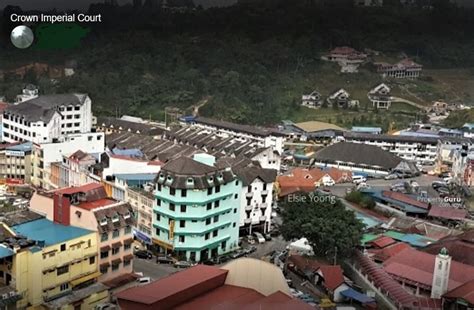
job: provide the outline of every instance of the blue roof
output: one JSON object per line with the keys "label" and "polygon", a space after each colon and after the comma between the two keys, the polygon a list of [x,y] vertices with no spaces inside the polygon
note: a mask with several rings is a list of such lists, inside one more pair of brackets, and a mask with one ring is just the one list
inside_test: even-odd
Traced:
{"label": "blue roof", "polygon": [[355,212],[356,218],[363,222],[366,226],[366,229],[369,229],[377,226],[381,224],[381,222],[380,221],[368,216],[364,214],[359,212]]}
{"label": "blue roof", "polygon": [[136,148],[128,149],[122,149],[114,148],[112,151],[112,153],[116,155],[127,156],[133,157],[140,158],[144,156],[141,150]]}
{"label": "blue roof", "polygon": [[346,298],[355,300],[361,303],[361,304],[365,304],[374,303],[375,301],[375,299],[370,297],[355,290],[351,288],[348,289],[341,292],[341,294]]}
{"label": "blue roof", "polygon": [[3,245],[0,245],[0,259],[3,258],[11,256],[15,255],[14,254],[13,250],[10,249]]}
{"label": "blue roof", "polygon": [[352,127],[351,131],[356,132],[382,132],[382,128],[378,127],[363,127],[356,126]]}
{"label": "blue roof", "polygon": [[36,220],[13,226],[11,227],[16,233],[24,236],[31,240],[40,241],[44,241],[46,246],[54,245],[61,243],[87,235],[93,232],[82,228],[71,226],[67,226],[55,223],[45,218]]}
{"label": "blue roof", "polygon": [[117,174],[113,175],[118,179],[121,179],[127,181],[153,181],[155,178],[157,174],[155,173],[138,173],[134,174]]}
{"label": "blue roof", "polygon": [[15,151],[22,151],[24,152],[31,151],[32,147],[32,142],[27,142],[25,143],[24,143],[7,147],[6,149],[8,150]]}

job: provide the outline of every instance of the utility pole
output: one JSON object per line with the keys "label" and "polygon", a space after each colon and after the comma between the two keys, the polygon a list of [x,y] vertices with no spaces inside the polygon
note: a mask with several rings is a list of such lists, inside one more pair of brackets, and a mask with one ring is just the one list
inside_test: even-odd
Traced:
{"label": "utility pole", "polygon": [[332,265],[336,265],[337,259],[337,245],[335,248],[334,260],[334,264]]}

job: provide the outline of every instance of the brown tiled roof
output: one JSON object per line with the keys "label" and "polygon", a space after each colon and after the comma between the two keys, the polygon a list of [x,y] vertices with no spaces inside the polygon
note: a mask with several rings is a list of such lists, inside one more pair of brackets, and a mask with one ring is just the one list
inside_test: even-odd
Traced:
{"label": "brown tiled roof", "polygon": [[446,219],[453,220],[461,220],[465,219],[468,214],[467,210],[452,208],[453,207],[448,207],[432,206],[428,214],[428,216]]}
{"label": "brown tiled roof", "polygon": [[433,254],[438,254],[442,248],[446,248],[453,260],[462,263],[474,266],[474,229],[457,236],[449,236],[442,239],[435,243],[431,244],[422,250],[425,252]]}
{"label": "brown tiled roof", "polygon": [[472,281],[467,282],[460,286],[448,292],[443,296],[446,298],[448,298],[461,299],[466,301],[472,305],[474,305],[474,280],[470,280]]}
{"label": "brown tiled roof", "polygon": [[375,254],[374,258],[379,261],[384,261],[404,250],[407,248],[411,248],[409,247],[411,246],[403,242],[399,242],[394,244],[393,244],[382,249]]}
{"label": "brown tiled roof", "polygon": [[427,210],[430,206],[426,203],[418,200],[402,193],[391,191],[383,191],[382,194],[383,197],[386,197],[409,205],[412,206]]}
{"label": "brown tiled roof", "polygon": [[337,288],[344,283],[344,278],[342,268],[338,265],[331,266],[327,265],[325,266],[321,266],[319,270],[320,270],[324,279],[324,286],[330,290],[333,291]]}
{"label": "brown tiled roof", "polygon": [[217,161],[216,166],[224,168],[227,167],[231,167],[233,172],[236,174],[243,183],[244,186],[247,186],[257,179],[261,179],[264,183],[273,183],[276,179],[277,171],[273,169],[268,169],[262,168],[258,162],[254,162],[244,157],[232,158],[227,157],[223,157]]}
{"label": "brown tiled roof", "polygon": [[379,248],[384,248],[392,244],[396,243],[397,242],[393,239],[387,236],[381,236],[375,240],[371,242],[369,242]]}
{"label": "brown tiled roof", "polygon": [[[123,202],[119,204],[112,205],[108,207],[94,210],[94,214],[97,221],[97,225],[99,233],[109,232],[129,226],[133,226],[135,224],[135,220],[133,216],[133,210],[129,203]],[[100,225],[101,219],[107,219],[107,225]],[[118,215],[118,222],[113,222],[112,220],[115,215]],[[130,218],[125,219],[124,215],[128,213]]]}

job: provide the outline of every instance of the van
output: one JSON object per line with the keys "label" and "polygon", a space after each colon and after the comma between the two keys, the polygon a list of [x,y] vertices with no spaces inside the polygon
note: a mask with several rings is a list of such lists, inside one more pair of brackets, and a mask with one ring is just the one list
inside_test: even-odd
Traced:
{"label": "van", "polygon": [[352,182],[355,184],[359,184],[367,181],[366,177],[361,175],[353,175],[352,178]]}
{"label": "van", "polygon": [[139,278],[135,281],[140,285],[151,283],[151,278],[149,277],[142,277],[140,278]]}
{"label": "van", "polygon": [[265,243],[265,239],[262,234],[258,232],[255,232],[253,233],[255,237],[256,238],[258,243]]}

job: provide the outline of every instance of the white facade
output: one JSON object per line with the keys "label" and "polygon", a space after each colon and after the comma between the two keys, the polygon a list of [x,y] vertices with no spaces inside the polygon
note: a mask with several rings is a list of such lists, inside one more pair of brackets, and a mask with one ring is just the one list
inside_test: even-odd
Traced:
{"label": "white facade", "polygon": [[360,143],[377,146],[394,154],[408,161],[414,161],[421,164],[428,165],[434,165],[437,157],[437,139],[433,138],[407,139],[401,136],[390,136],[390,140],[384,140],[382,135],[345,136],[345,142]]}
{"label": "white facade", "polygon": [[7,114],[3,114],[2,129],[2,138],[4,142],[12,143],[18,141],[30,141],[34,143],[48,143],[60,137],[61,131],[61,115],[56,111],[47,124],[43,121],[29,122],[22,117],[17,115]]}
{"label": "white facade", "polygon": [[273,151],[272,148],[268,148],[258,154],[251,158],[253,159],[251,160],[258,161],[261,167],[265,169],[274,169],[278,171],[280,170],[281,160],[281,156]]}
{"label": "white facade", "polygon": [[431,294],[431,298],[440,299],[448,290],[448,286],[451,264],[451,258],[448,254],[446,249],[444,247],[436,257],[434,267],[433,276]]}
{"label": "white facade", "polygon": [[[249,233],[255,230],[266,233],[271,229],[271,218],[273,199],[273,183],[266,183],[257,177],[249,186],[243,186],[241,190],[240,225],[241,228],[245,226],[249,229]],[[256,225],[260,225],[258,229],[252,227]]]}
{"label": "white facade", "polygon": [[120,157],[110,154],[109,157],[109,166],[103,170],[103,178],[117,174],[132,174],[151,173],[156,174],[160,171],[161,167],[160,165],[144,160],[130,158],[126,158]]}
{"label": "white facade", "polygon": [[92,127],[92,112],[91,105],[92,105],[90,97],[87,95],[82,105],[62,105],[58,108],[61,115],[61,134],[80,133],[90,132]]}
{"label": "white facade", "polygon": [[22,94],[18,95],[17,95],[15,104],[17,104],[34,98],[38,97],[39,93],[39,91],[37,87],[31,84],[29,84],[22,90]]}
{"label": "white facade", "polygon": [[68,156],[79,150],[91,154],[102,154],[105,150],[105,138],[104,133],[81,133],[77,134],[73,134],[62,137],[61,142],[52,143],[34,144],[35,154],[32,183],[36,186],[47,188],[54,188],[50,181],[51,171],[51,164],[57,162],[62,162],[64,156]]}

